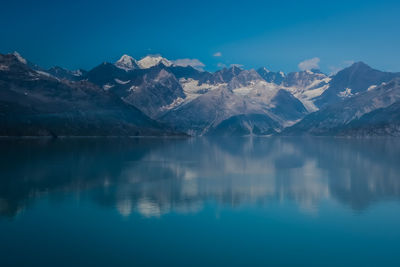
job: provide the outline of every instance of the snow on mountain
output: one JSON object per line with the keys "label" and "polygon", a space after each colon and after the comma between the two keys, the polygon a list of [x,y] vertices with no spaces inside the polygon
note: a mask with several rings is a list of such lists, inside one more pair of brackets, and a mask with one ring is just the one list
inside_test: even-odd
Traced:
{"label": "snow on mountain", "polygon": [[330,78],[333,78],[329,83],[329,88],[322,93],[318,98],[314,100],[314,104],[320,108],[339,102],[351,94],[353,95],[367,91],[373,85],[379,85],[383,82],[388,82],[396,77],[400,77],[400,73],[383,72],[372,68],[363,62],[357,62],[352,65],[340,71]]}
{"label": "snow on mountain", "polygon": [[205,93],[216,89],[220,87],[220,86],[224,86],[228,85],[225,83],[215,84],[205,83],[201,83],[197,80],[195,80],[191,78],[180,78],[179,81],[181,85],[186,96],[186,102],[190,101],[196,98]]}
{"label": "snow on mountain", "polygon": [[113,79],[115,80],[115,82],[122,85],[130,83],[130,80],[124,81],[117,78]]}
{"label": "snow on mountain", "polygon": [[282,89],[286,90],[292,94],[302,102],[309,112],[313,112],[319,109],[314,103],[315,98],[320,96],[326,89],[328,89],[331,78],[317,70],[309,70],[297,72],[293,72],[286,74],[281,71],[277,72],[273,72],[264,67],[257,70],[258,74],[266,81]]}
{"label": "snow on mountain", "polygon": [[16,55],[16,57],[21,63],[26,64],[27,64],[27,60],[20,55],[16,50],[13,54],[15,57]]}
{"label": "snow on mountain", "polygon": [[0,71],[8,71],[9,70],[9,66],[2,64],[0,64]]}
{"label": "snow on mountain", "polygon": [[[161,120],[170,124],[180,130],[193,135],[202,135],[215,133],[215,131],[226,134],[231,132],[247,134],[251,133],[264,135],[273,133],[280,130],[282,126],[289,125],[305,116],[307,112],[302,103],[289,92],[281,89],[279,85],[269,83],[264,80],[253,70],[228,69],[220,73],[216,74],[224,81],[230,81],[227,83],[216,83],[212,85],[205,83],[199,85],[198,81],[191,79],[180,79],[184,92],[188,96],[181,105],[177,105],[161,118]],[[221,123],[225,121],[223,125]]]}
{"label": "snow on mountain", "polygon": [[26,65],[17,55],[13,54],[0,55],[0,66],[8,66],[8,71],[0,72],[0,118],[0,136],[101,136],[164,135],[172,130],[151,119],[136,108],[126,103],[114,94],[113,90],[104,90],[92,83],[84,80],[76,81],[64,79],[55,79],[47,72],[32,68],[28,60]]}
{"label": "snow on mountain", "polygon": [[291,93],[302,102],[309,112],[313,112],[319,109],[314,103],[315,99],[320,96],[328,89],[331,78],[324,74],[318,71],[314,70],[315,71],[305,70],[307,71],[295,72],[289,73],[285,78],[283,82],[283,88]]}
{"label": "snow on mountain", "polygon": [[82,70],[78,69],[79,70],[74,70],[70,72],[75,76],[80,77],[84,74],[83,73]]}
{"label": "snow on mountain", "polygon": [[115,86],[110,84],[105,84],[104,86],[103,84],[103,88],[106,92],[107,91]]}
{"label": "snow on mountain", "polygon": [[280,89],[276,84],[265,82],[267,81],[259,80],[255,80],[257,81],[252,81],[247,85],[246,86],[233,89],[234,94],[248,97],[251,99],[256,100],[261,103],[266,105],[267,106],[269,105],[272,99]]}
{"label": "snow on mountain", "polygon": [[124,54],[116,63],[115,61],[115,66],[126,71],[131,71],[129,70],[137,69],[138,68],[138,64],[136,60],[132,57],[128,55]]}
{"label": "snow on mountain", "polygon": [[[349,123],[359,119],[363,116],[373,111],[386,108],[395,103],[400,103],[400,78],[395,78],[388,83],[384,83],[372,90],[363,92],[359,92],[350,97],[346,97],[340,102],[333,103],[325,108],[306,116],[303,120],[291,127],[285,130],[283,134],[294,135],[304,134],[319,135],[339,135],[344,129],[349,130]],[[342,94],[347,95],[351,92],[349,88]]]}
{"label": "snow on mountain", "polygon": [[158,55],[148,55],[137,62],[140,68],[145,69],[147,69],[157,65],[161,63],[166,66],[168,67],[172,65],[172,62],[167,59],[162,57]]}
{"label": "snow on mountain", "polygon": [[351,92],[352,90],[350,88],[346,88],[346,89],[338,93],[338,96],[342,98],[347,98],[353,96],[352,92]]}
{"label": "snow on mountain", "polygon": [[173,108],[182,103],[182,100],[186,97],[179,82],[174,75],[163,68],[156,67],[148,70],[141,79],[130,83],[123,84],[119,83],[119,87],[124,89],[124,91],[121,95],[124,101],[138,108],[147,115],[152,118],[156,118],[161,115],[167,110]]}
{"label": "snow on mountain", "polygon": [[329,82],[331,78],[322,73],[317,70],[310,70],[298,72],[293,72],[286,75],[282,72],[273,72],[264,67],[257,70],[257,76],[254,70],[246,71],[245,70],[238,74],[237,73],[237,78],[232,78],[232,81],[236,80],[241,76],[245,76],[247,81],[247,85],[240,86],[236,85],[237,88],[233,88],[236,93],[246,95],[251,91],[258,92],[252,95],[253,98],[261,92],[264,98],[264,102],[267,103],[275,93],[282,89],[289,92],[302,102],[309,112],[313,112],[319,109],[314,104],[314,99],[322,94],[329,86]]}
{"label": "snow on mountain", "polygon": [[47,72],[42,71],[38,70],[36,70],[37,73],[44,76],[49,77],[55,78],[55,77]]}
{"label": "snow on mountain", "polygon": [[[378,124],[393,112],[399,110],[400,94],[400,73],[392,73],[375,70],[360,61],[332,76],[328,76],[315,69],[289,73],[275,72],[265,68],[247,70],[234,66],[214,72],[200,71],[189,65],[178,65],[158,55],[149,55],[138,61],[126,54],[114,63],[104,63],[87,72],[83,70],[70,71],[57,66],[47,70],[33,64],[16,52],[0,57],[0,76],[17,81],[28,82],[42,86],[55,85],[47,88],[59,93],[58,87],[89,88],[98,90],[98,94],[109,96],[138,109],[149,117],[159,120],[189,134],[201,135],[208,134],[220,134],[224,135],[243,134],[270,135],[281,131],[291,125],[290,130],[284,130],[284,134],[338,134],[344,131],[351,133],[353,127],[359,127],[364,132],[374,131],[374,127],[379,127],[380,131],[400,131],[393,128],[391,121],[385,121],[382,127],[367,124],[373,118]],[[21,94],[32,94],[22,87]],[[356,126],[347,126],[354,121],[358,121]],[[376,110],[376,114],[367,115]],[[397,123],[397,116],[392,119]]]}
{"label": "snow on mountain", "polygon": [[160,120],[172,125],[178,129],[192,135],[203,135],[220,124],[223,121],[233,116],[243,114],[264,114],[268,115],[269,111],[261,111],[258,104],[254,103],[243,97],[235,94],[225,86],[221,86],[220,88],[208,92],[198,97],[187,104],[174,109],[167,113]]}

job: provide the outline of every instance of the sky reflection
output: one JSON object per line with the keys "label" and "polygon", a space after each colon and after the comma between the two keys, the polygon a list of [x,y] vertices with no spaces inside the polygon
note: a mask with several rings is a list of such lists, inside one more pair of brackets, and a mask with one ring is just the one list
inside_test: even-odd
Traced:
{"label": "sky reflection", "polygon": [[400,157],[400,142],[395,139],[344,139],[322,138],[226,138],[222,139],[193,138],[189,139],[80,139],[50,140],[0,140],[1,154],[0,205],[0,216],[13,217],[21,210],[28,209],[42,196],[81,195],[98,206],[115,208],[122,216],[128,216],[133,212],[138,212],[144,217],[160,217],[170,212],[185,213],[197,213],[208,202],[235,208],[241,205],[263,206],[272,203],[294,202],[299,210],[313,214],[318,213],[322,201],[335,202],[355,212],[363,212],[376,202],[400,199],[400,167],[397,161]]}

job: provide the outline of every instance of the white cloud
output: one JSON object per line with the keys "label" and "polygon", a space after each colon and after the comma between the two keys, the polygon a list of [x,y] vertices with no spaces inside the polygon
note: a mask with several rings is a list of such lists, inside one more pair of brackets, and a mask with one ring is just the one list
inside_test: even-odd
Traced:
{"label": "white cloud", "polygon": [[313,57],[315,58],[308,59],[303,61],[298,64],[299,69],[304,71],[305,70],[315,69],[319,69],[319,65],[320,59],[317,57]]}
{"label": "white cloud", "polygon": [[201,62],[201,61],[197,59],[192,59],[186,58],[184,59],[179,59],[172,61],[174,65],[186,67],[186,66],[190,66],[197,69],[202,70],[205,66],[205,64]]}
{"label": "white cloud", "polygon": [[221,57],[222,55],[222,53],[221,52],[217,52],[212,55],[215,57]]}

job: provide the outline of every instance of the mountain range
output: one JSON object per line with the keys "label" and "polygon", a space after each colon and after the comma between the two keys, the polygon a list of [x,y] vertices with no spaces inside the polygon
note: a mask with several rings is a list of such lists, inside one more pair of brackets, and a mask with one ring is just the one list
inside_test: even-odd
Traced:
{"label": "mountain range", "polygon": [[46,69],[30,62],[16,52],[12,54],[0,54],[0,136],[133,136],[190,135],[194,136],[213,135],[229,136],[234,135],[294,135],[353,136],[400,135],[400,73],[385,72],[373,69],[360,61],[332,75],[327,75],[316,69],[287,73],[270,71],[265,67],[247,70],[236,66],[222,69],[212,73],[187,66],[183,66],[158,55],[149,55],[139,60],[125,54],[115,63],[104,62],[90,70],[68,70],[58,66]]}

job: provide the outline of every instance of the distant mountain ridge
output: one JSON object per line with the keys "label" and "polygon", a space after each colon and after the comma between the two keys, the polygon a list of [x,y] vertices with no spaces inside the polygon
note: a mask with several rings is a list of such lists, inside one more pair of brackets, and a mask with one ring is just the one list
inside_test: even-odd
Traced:
{"label": "distant mountain ridge", "polygon": [[74,81],[65,79],[64,74],[61,80],[46,72],[34,70],[26,63],[13,54],[0,55],[0,110],[0,136],[119,136],[180,135],[167,126],[151,119],[133,106],[126,103],[117,96],[105,90],[86,80]]}
{"label": "distant mountain ridge", "polygon": [[150,55],[138,60],[128,55],[124,55],[114,63],[104,62],[90,70],[69,70],[56,66],[46,70],[26,60],[19,53],[0,55],[0,119],[6,126],[0,135],[174,135],[181,132],[191,135],[314,135],[398,135],[397,117],[391,115],[397,108],[400,74],[376,70],[361,62],[357,62],[333,75],[329,76],[316,69],[287,73],[271,71],[264,67],[254,70],[248,70],[235,66],[224,68],[213,73],[197,69],[189,65],[179,65],[179,61],[170,60],[158,55]]}

